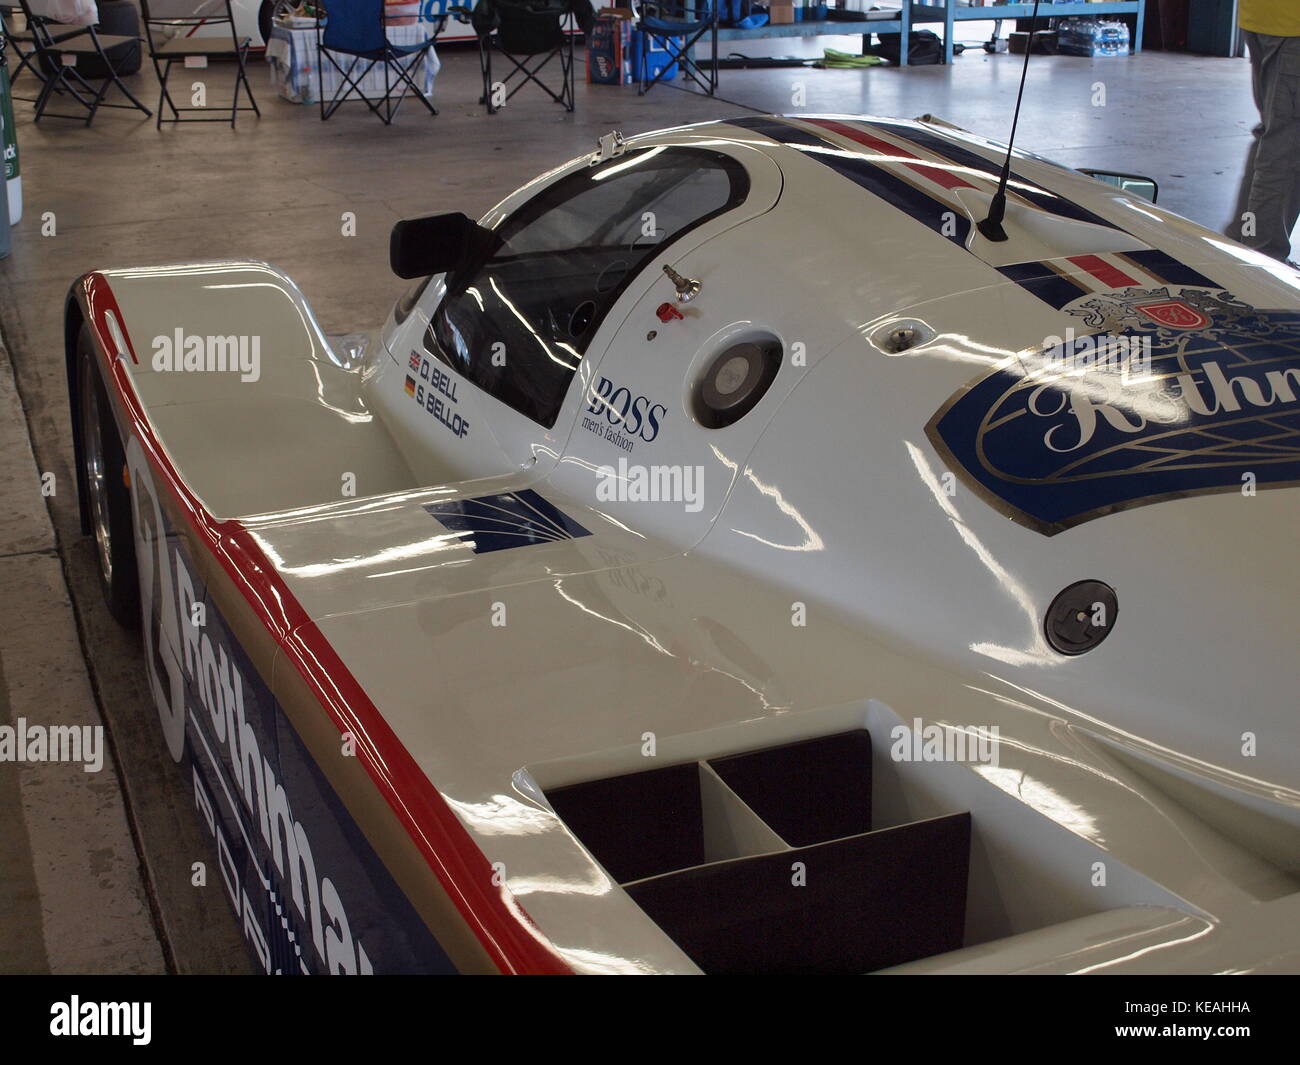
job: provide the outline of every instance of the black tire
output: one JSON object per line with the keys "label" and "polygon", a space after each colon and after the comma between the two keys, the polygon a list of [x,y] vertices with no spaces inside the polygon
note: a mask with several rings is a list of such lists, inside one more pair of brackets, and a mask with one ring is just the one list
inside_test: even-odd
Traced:
{"label": "black tire", "polygon": [[111,615],[123,626],[134,629],[140,625],[140,607],[138,573],[133,530],[130,491],[127,486],[125,453],[98,364],[98,357],[87,326],[82,325],[77,344],[78,379],[76,416],[80,430],[81,446],[78,460],[86,485],[86,511],[95,544],[95,555],[100,586]]}
{"label": "black tire", "polygon": [[263,0],[260,6],[258,16],[259,30],[264,44],[269,43],[273,21],[273,13],[276,6],[275,0]]}
{"label": "black tire", "polygon": [[[282,10],[286,13],[297,6],[296,0],[263,0],[259,8],[258,17],[259,28],[264,44],[269,43],[274,22],[274,18],[278,10]],[[324,7],[321,3],[317,7]]]}

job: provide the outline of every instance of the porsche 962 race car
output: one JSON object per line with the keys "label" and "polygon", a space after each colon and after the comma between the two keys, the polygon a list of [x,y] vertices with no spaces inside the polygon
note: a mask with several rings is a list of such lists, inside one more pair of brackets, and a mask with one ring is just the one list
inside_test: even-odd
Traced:
{"label": "porsche 962 race car", "polygon": [[455,213],[399,222],[392,236],[392,268],[415,284],[365,344],[331,341],[290,279],[264,262],[214,262],[89,272],[66,301],[66,350],[85,529],[95,536],[107,601],[122,621],[139,620],[163,740],[184,774],[257,964],[267,972],[1220,972],[1300,969],[1300,802],[1295,545],[1300,454],[1300,292],[1294,272],[1094,177],[1014,153],[1001,241],[984,233],[1005,149],[940,121],[757,116],[602,141],[599,150],[529,182],[477,222]]}

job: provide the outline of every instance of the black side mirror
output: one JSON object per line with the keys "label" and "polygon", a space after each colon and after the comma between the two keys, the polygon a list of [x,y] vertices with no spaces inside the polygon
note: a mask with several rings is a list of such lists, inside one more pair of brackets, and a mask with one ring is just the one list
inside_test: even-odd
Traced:
{"label": "black side mirror", "polygon": [[1091,169],[1087,168],[1080,168],[1080,172],[1153,203],[1157,201],[1158,185],[1154,179],[1140,175]]}
{"label": "black side mirror", "polygon": [[390,266],[396,275],[405,279],[413,279],[456,270],[466,265],[482,242],[482,237],[491,234],[462,213],[456,212],[399,221],[395,225],[390,236]]}

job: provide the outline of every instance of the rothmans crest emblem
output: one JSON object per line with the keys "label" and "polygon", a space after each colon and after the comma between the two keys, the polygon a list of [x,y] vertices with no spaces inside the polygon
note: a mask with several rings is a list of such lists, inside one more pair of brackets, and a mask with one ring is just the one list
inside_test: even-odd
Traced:
{"label": "rothmans crest emblem", "polygon": [[[1112,512],[1170,499],[1213,493],[1300,485],[1300,310],[1257,310],[1225,291],[1167,286],[1091,295],[1065,308],[1080,323],[1063,338],[1048,338],[1043,347],[1017,354],[949,399],[927,425],[927,435],[953,471],[999,510],[1047,536]],[[1141,373],[1109,357],[1116,352],[1141,354]]]}
{"label": "rothmans crest emblem", "polygon": [[1189,288],[1173,295],[1167,285],[1149,289],[1135,288],[1093,296],[1076,302],[1065,308],[1067,312],[1082,319],[1084,325],[1090,329],[1111,333],[1125,328],[1174,332],[1203,331],[1210,328],[1235,324],[1243,314],[1253,313],[1253,309],[1225,293]]}

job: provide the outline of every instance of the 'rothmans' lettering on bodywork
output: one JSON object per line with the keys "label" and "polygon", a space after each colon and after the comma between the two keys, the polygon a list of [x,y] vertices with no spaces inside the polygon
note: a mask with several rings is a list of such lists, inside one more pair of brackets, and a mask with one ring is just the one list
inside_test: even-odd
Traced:
{"label": "'rothmans' lettering on bodywork", "polygon": [[1047,536],[1114,511],[1177,497],[1237,490],[1245,483],[1264,488],[1300,483],[1300,312],[1256,310],[1224,293],[1188,289],[1179,294],[1132,291],[1091,298],[1069,309],[1087,326],[1150,343],[1149,373],[1129,374],[1100,362],[1089,372],[1061,373],[1057,354],[1041,350],[1014,357],[949,400],[926,427],[930,440],[955,470],[997,508]]}
{"label": "'rothmans' lettering on bodywork", "polygon": [[469,423],[457,410],[456,380],[413,350],[408,363],[409,372],[405,377],[404,388],[408,396],[414,398],[418,405],[458,438],[465,438],[469,432]]}
{"label": "'rothmans' lettering on bodywork", "polygon": [[[318,872],[311,839],[291,808],[287,794],[246,713],[246,682],[224,642],[210,631],[215,623],[195,624],[204,597],[174,541],[169,538],[150,471],[136,437],[126,448],[136,528],[136,553],[140,563],[147,672],[172,757],[179,762],[185,751],[187,719],[232,804],[237,793],[245,809],[230,809],[244,831],[250,851],[269,855],[281,883],[286,885],[321,967],[329,972],[368,973],[372,967],[364,947],[352,934],[347,911],[331,878]],[[257,875],[268,894],[272,891],[270,876],[259,868]],[[213,744],[225,757],[212,756]],[[260,835],[258,844],[246,833]]]}
{"label": "'rothmans' lettering on bodywork", "polygon": [[589,536],[590,532],[534,491],[526,489],[515,492],[428,504],[424,509],[454,533],[476,553],[482,553]]}

